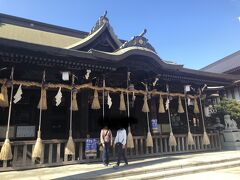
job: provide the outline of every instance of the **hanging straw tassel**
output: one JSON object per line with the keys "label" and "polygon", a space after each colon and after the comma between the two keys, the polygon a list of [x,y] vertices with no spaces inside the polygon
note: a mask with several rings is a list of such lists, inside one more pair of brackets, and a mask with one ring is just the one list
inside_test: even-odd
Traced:
{"label": "hanging straw tassel", "polygon": [[164,105],[162,96],[160,94],[159,103],[159,113],[165,113]]}
{"label": "hanging straw tassel", "polygon": [[[75,153],[75,144],[72,137],[72,117],[73,101],[73,93],[74,95],[73,91],[71,91],[71,95],[70,99],[71,99],[70,109],[69,128],[69,137],[67,143],[65,147],[64,153],[66,156],[69,155],[74,155]],[[95,105],[99,105],[100,108],[100,106],[98,98],[98,94],[96,90],[95,90],[94,94],[94,98],[93,103],[94,105],[94,99],[95,101]],[[72,84],[74,84],[74,76],[72,76]]]}
{"label": "hanging straw tassel", "polygon": [[184,88],[185,98],[184,96],[185,107],[187,120],[188,130],[187,141],[187,145],[195,145],[195,142],[193,138],[192,134],[190,130],[189,118],[188,114],[188,110],[186,96],[186,91]]}
{"label": "hanging straw tassel", "polygon": [[188,130],[187,140],[187,144],[190,145],[195,145],[195,143],[191,132],[189,131]]}
{"label": "hanging straw tassel", "polygon": [[153,147],[153,141],[152,136],[150,131],[148,131],[147,135],[146,146],[149,147]]}
{"label": "hanging straw tassel", "polygon": [[200,112],[199,109],[196,97],[194,100],[194,113],[197,114]]}
{"label": "hanging straw tassel", "polygon": [[0,160],[8,160],[12,159],[12,154],[10,141],[7,137],[7,139],[5,139],[5,141],[1,149],[0,156]]}
{"label": "hanging straw tassel", "polygon": [[7,126],[6,137],[3,145],[1,149],[0,156],[0,160],[8,160],[12,159],[12,153],[11,146],[9,138],[9,131],[11,116],[12,103],[13,93],[13,80],[14,68],[12,68],[11,73],[11,83],[12,81],[11,88],[10,99],[10,103],[8,111],[8,122]]}
{"label": "hanging straw tassel", "polygon": [[[37,158],[41,158],[43,153],[43,143],[41,137],[41,128],[42,116],[42,112],[43,108],[47,109],[46,91],[46,88],[45,90],[42,86],[41,90],[41,95],[40,100],[38,105],[39,111],[39,119],[37,139],[35,144],[34,147],[32,154],[32,158],[34,159]],[[45,69],[43,72],[42,84],[43,86],[43,84],[45,80]]]}
{"label": "hanging straw tassel", "polygon": [[202,106],[203,108],[201,98],[202,93],[201,95],[201,89],[199,89],[199,93],[200,97],[199,95],[199,101],[201,110],[201,114],[203,126],[203,135],[202,144],[205,145],[209,145],[210,143],[210,141],[207,133],[206,130],[204,119],[203,109]]}
{"label": "hanging straw tassel", "polygon": [[178,102],[178,113],[184,113],[184,108],[183,110],[182,102],[180,97],[179,95]]}
{"label": "hanging straw tassel", "polygon": [[175,136],[174,137],[173,132],[170,132],[169,142],[169,146],[177,146],[177,144]]}
{"label": "hanging straw tassel", "polygon": [[69,138],[65,147],[65,152],[64,150],[65,155],[74,155],[75,153],[75,144],[72,137],[72,133],[70,130],[69,135],[70,133]]}
{"label": "hanging straw tassel", "polygon": [[42,88],[41,91],[42,91],[41,94],[40,101],[39,99],[38,109],[40,109],[40,105],[42,101],[42,110],[47,110],[47,98],[46,89]]}
{"label": "hanging straw tassel", "polygon": [[34,148],[32,154],[32,158],[41,158],[42,157],[43,149],[43,145],[41,137],[41,132],[42,131],[38,130],[38,135],[37,140],[34,146]]}
{"label": "hanging straw tassel", "polygon": [[6,137],[5,141],[1,149],[0,156],[0,160],[8,160],[12,159],[12,154],[10,141],[8,137],[8,131],[6,132],[7,136],[6,134],[7,138]]}
{"label": "hanging straw tassel", "polygon": [[[149,120],[149,114],[148,113],[150,112],[146,112],[147,118],[147,124],[148,130],[146,142],[146,146],[149,147],[153,147],[153,141],[150,129]],[[144,104],[146,102],[147,104],[147,97],[145,94],[144,101],[145,101]],[[145,98],[146,96],[146,100]],[[147,106],[148,108],[148,105]]]}
{"label": "hanging straw tassel", "polygon": [[98,97],[98,93],[96,89],[94,92],[94,96],[91,108],[94,109],[100,109],[101,107],[100,108],[100,103]]}
{"label": "hanging straw tassel", "polygon": [[205,145],[209,145],[210,143],[210,141],[208,135],[206,131],[204,131],[203,135],[202,144]]}
{"label": "hanging straw tassel", "polygon": [[73,92],[73,96],[72,105],[72,111],[78,111],[78,106],[76,97],[77,93],[78,92]]}
{"label": "hanging straw tassel", "polygon": [[146,112],[144,113],[150,112],[147,100],[147,96],[145,93],[144,98],[144,103],[142,108],[142,112]]}
{"label": "hanging straw tassel", "polygon": [[126,106],[124,97],[123,92],[121,92],[120,97],[120,105],[119,110],[122,111],[126,111]]}
{"label": "hanging straw tassel", "polygon": [[128,128],[127,142],[127,148],[134,148],[133,136],[132,135],[130,125]]}
{"label": "hanging straw tassel", "polygon": [[1,89],[0,98],[0,107],[8,107],[9,106],[8,95],[8,91],[6,85],[4,85],[6,84],[2,85]]}

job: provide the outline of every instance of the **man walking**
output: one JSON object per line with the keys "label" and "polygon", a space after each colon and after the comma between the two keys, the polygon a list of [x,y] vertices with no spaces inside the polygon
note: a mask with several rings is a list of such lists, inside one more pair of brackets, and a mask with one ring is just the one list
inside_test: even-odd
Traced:
{"label": "man walking", "polygon": [[125,163],[125,166],[128,165],[128,162],[125,155],[125,148],[127,137],[126,130],[124,128],[120,128],[117,132],[116,138],[115,138],[114,142],[117,153],[117,162],[116,166],[113,167],[117,167],[121,164],[120,163],[122,157]]}

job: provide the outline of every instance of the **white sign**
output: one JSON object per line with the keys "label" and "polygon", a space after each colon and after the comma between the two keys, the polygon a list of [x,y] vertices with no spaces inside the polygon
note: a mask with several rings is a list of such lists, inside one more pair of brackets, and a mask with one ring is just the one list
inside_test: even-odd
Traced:
{"label": "white sign", "polygon": [[62,79],[65,81],[69,81],[69,72],[62,72]]}
{"label": "white sign", "polygon": [[16,135],[17,138],[28,137],[35,137],[35,126],[17,126]]}

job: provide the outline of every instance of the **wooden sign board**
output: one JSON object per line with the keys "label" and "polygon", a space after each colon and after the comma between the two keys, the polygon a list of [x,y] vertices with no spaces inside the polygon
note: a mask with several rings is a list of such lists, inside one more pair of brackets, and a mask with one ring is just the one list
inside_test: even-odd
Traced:
{"label": "wooden sign board", "polygon": [[[7,126],[0,126],[0,138],[4,138],[3,139],[7,136],[6,135]],[[9,139],[14,138],[15,132],[15,126],[10,126],[9,129],[9,138],[11,138]]]}
{"label": "wooden sign board", "polygon": [[16,138],[32,137],[35,137],[35,126],[17,126],[16,131]]}

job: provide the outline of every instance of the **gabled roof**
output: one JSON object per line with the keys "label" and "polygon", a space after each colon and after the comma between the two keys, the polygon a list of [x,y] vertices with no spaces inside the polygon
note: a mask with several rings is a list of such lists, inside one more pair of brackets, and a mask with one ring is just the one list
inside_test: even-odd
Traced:
{"label": "gabled roof", "polygon": [[240,65],[240,51],[238,51],[234,53],[219,60],[199,70],[203,71],[219,73],[229,73],[234,72],[234,71],[239,69]]}
{"label": "gabled roof", "polygon": [[15,25],[2,23],[0,26],[0,37],[25,42],[36,44],[45,45],[55,47],[64,48],[64,47],[72,44],[77,42],[82,39],[75,37],[73,37],[55,33],[38,30],[35,29],[18,26]]}
{"label": "gabled roof", "polygon": [[25,42],[37,44],[63,48],[67,46],[77,42],[87,36],[88,33],[68,28],[52,25],[44,23],[26,19],[8,15],[0,13],[0,37],[3,38],[15,40]]}
{"label": "gabled roof", "polygon": [[[117,51],[124,48],[133,46],[140,47],[144,47],[145,49],[149,49],[155,52],[154,48],[149,44],[147,39],[143,36],[146,32],[139,36],[134,36],[134,38],[128,41],[119,40],[113,31],[105,12],[105,14],[99,18],[95,25],[89,33],[84,32],[76,30],[53,25],[26,19],[7,15],[3,14],[0,14],[0,38],[2,38],[24,42],[29,43],[61,48],[66,49],[72,49],[86,51],[96,47],[96,44],[100,44],[100,46],[106,46],[106,43],[111,47],[109,52]],[[104,45],[100,43],[105,43]],[[102,35],[105,39],[102,38]],[[103,42],[104,39],[106,42]]]}
{"label": "gabled roof", "polygon": [[96,24],[92,29],[88,35],[88,36],[81,40],[69,46],[65,47],[67,49],[79,49],[79,50],[84,47],[95,41],[98,37],[106,31],[107,31],[114,43],[115,44],[109,44],[111,45],[113,49],[118,49],[122,44],[122,43],[117,37],[113,31],[112,27],[110,26],[108,18],[106,16],[107,12],[105,12],[104,16],[101,16],[97,22],[96,23]]}
{"label": "gabled roof", "polygon": [[[12,48],[19,49],[23,49],[27,52],[35,52],[58,57],[66,57],[67,61],[72,61],[68,57],[72,57],[78,60],[83,60],[90,59],[98,63],[102,63],[105,62],[114,66],[120,64],[125,60],[133,57],[131,56],[137,57],[136,60],[140,57],[152,68],[158,68],[159,73],[163,69],[168,71],[174,74],[175,72],[179,76],[183,75],[201,77],[205,79],[211,78],[220,81],[225,80],[230,81],[238,79],[240,78],[238,76],[224,75],[225,74],[208,73],[200,71],[183,68],[183,65],[173,64],[167,63],[159,57],[155,50],[144,36],[146,30],[138,36],[134,36],[130,41],[121,42],[114,33],[106,16],[106,14],[99,19],[93,28],[89,33],[56,26],[6,15],[0,14],[0,46],[4,48],[7,51]],[[102,39],[102,35],[106,35],[108,40],[112,40],[108,44],[113,47],[114,51],[108,52],[90,48],[88,52],[81,49],[85,47],[90,47]],[[208,68],[214,67],[214,66],[226,61],[227,60],[221,60],[213,65],[209,65]],[[238,58],[240,57],[240,51],[230,56]],[[229,67],[234,67],[234,63],[228,63]]]}
{"label": "gabled roof", "polygon": [[129,47],[142,47],[146,49],[150,50],[155,53],[156,53],[155,49],[152,46],[148,41],[148,39],[143,36],[145,35],[147,31],[148,30],[144,29],[143,34],[142,32],[139,36],[135,36],[129,41],[127,41],[119,48],[122,49]]}

